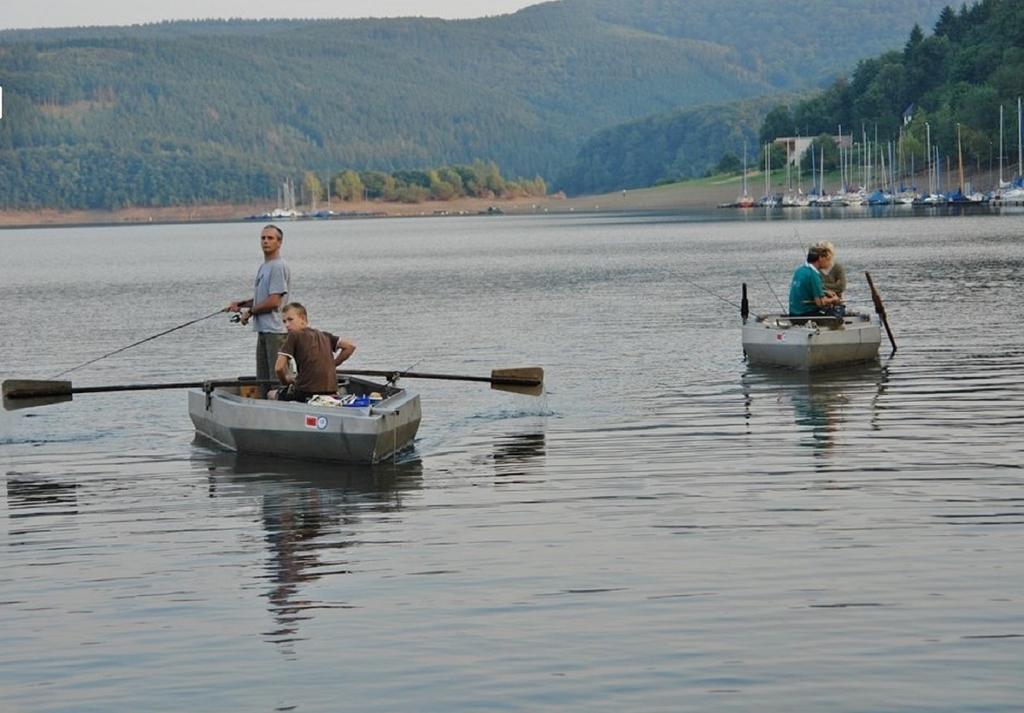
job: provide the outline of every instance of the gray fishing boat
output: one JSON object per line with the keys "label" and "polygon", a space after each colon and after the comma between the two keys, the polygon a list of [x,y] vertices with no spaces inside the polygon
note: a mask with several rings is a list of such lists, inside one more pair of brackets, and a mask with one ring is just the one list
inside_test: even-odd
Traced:
{"label": "gray fishing boat", "polygon": [[881,339],[881,331],[884,327],[895,355],[897,348],[882,299],[873,282],[870,273],[864,272],[875,308],[875,316],[850,311],[844,316],[771,314],[754,316],[750,312],[746,283],[742,285],[740,312],[743,321],[742,332],[742,347],[749,364],[808,370],[844,365],[865,363],[877,360]]}
{"label": "gray fishing boat", "polygon": [[233,385],[191,389],[188,394],[189,414],[198,435],[221,447],[240,453],[339,462],[376,463],[386,460],[411,447],[421,420],[419,395],[405,389],[348,376],[339,380],[339,394],[363,397],[359,404],[375,392],[383,398],[363,405],[334,406],[264,400],[249,397],[249,387]]}
{"label": "gray fishing boat", "polygon": [[843,318],[823,316],[795,317],[787,315],[767,315],[749,319],[744,324],[742,330],[742,343],[748,362],[757,365],[777,366],[805,370],[841,365],[869,362],[877,359],[881,338],[881,327],[877,319],[865,314],[855,314]]}

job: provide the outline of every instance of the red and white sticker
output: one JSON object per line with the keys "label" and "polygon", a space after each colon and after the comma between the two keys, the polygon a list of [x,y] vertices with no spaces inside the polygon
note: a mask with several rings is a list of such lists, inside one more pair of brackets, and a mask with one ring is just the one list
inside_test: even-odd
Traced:
{"label": "red and white sticker", "polygon": [[324,416],[307,415],[305,417],[305,427],[320,430],[325,430],[328,424],[328,419]]}

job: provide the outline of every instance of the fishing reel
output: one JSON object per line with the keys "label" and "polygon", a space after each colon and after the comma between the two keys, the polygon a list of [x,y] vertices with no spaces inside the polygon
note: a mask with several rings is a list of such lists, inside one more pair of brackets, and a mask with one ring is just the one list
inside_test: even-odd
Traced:
{"label": "fishing reel", "polygon": [[[239,324],[242,322],[242,312],[237,313],[233,313],[228,320],[232,323]],[[247,319],[251,319],[252,316],[251,313],[247,313]]]}

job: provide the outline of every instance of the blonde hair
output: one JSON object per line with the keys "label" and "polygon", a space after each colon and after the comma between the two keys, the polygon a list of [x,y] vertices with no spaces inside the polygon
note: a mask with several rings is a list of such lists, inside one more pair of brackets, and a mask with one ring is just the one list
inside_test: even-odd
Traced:
{"label": "blonde hair", "polygon": [[299,314],[303,318],[308,320],[308,316],[306,308],[301,304],[297,302],[290,302],[281,309],[282,315],[286,312],[293,311]]}
{"label": "blonde hair", "polygon": [[823,240],[816,243],[812,246],[821,256],[834,256],[835,252],[834,245],[829,241]]}

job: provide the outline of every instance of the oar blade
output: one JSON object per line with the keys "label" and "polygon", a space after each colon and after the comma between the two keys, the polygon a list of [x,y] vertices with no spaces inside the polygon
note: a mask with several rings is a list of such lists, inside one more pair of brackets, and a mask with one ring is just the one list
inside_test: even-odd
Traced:
{"label": "oar blade", "polygon": [[896,353],[897,347],[893,333],[888,320],[885,308],[881,296],[875,287],[873,281],[869,272],[865,271],[865,276],[869,286],[876,313],[885,329],[892,348],[892,356]]}
{"label": "oar blade", "polygon": [[519,368],[496,369],[491,371],[491,385],[492,389],[513,393],[534,396],[540,396],[543,392],[543,381],[544,375],[542,367],[523,367]]}
{"label": "oar blade", "polygon": [[54,381],[19,379],[12,379],[3,381],[2,387],[3,407],[8,411],[54,404],[72,400],[72,386],[70,381]]}

